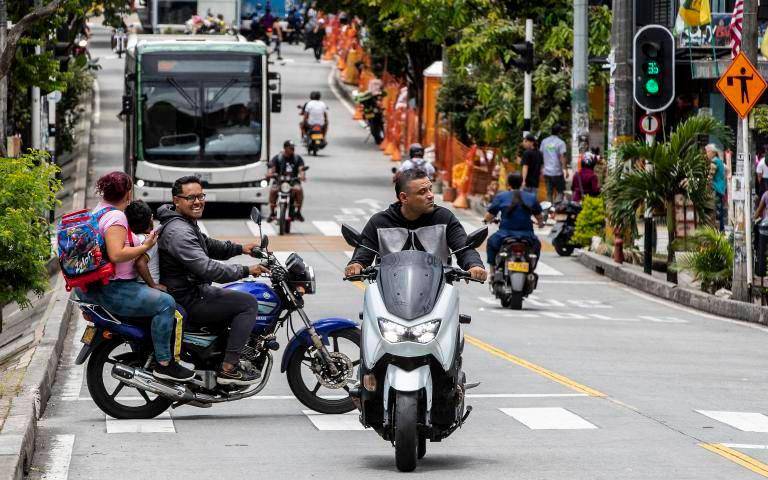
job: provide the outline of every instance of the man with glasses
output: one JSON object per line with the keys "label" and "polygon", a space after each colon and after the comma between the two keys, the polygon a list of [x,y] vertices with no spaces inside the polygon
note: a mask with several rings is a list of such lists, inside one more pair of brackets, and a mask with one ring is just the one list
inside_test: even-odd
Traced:
{"label": "man with glasses", "polygon": [[258,374],[240,367],[240,354],[248,339],[258,317],[258,304],[256,298],[246,293],[211,286],[213,282],[222,283],[232,282],[251,275],[257,276],[268,271],[264,266],[229,264],[221,262],[238,255],[251,253],[258,243],[242,245],[214,239],[201,232],[197,222],[202,216],[205,205],[205,195],[200,178],[193,176],[186,176],[176,180],[172,188],[173,204],[160,206],[157,216],[162,225],[159,242],[160,280],[177,302],[187,311],[189,323],[198,327],[208,325],[211,332],[216,328],[224,330],[229,324],[230,330],[223,362],[217,374],[218,384],[248,385],[258,381]]}

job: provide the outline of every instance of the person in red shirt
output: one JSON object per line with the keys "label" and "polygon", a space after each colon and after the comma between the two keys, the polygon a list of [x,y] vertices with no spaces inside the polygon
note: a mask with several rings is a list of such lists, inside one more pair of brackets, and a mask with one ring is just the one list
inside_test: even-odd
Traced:
{"label": "person in red shirt", "polygon": [[593,152],[586,152],[582,161],[580,170],[574,174],[572,185],[573,194],[572,199],[575,202],[581,202],[584,196],[598,196],[601,192],[597,176],[593,170],[597,162],[598,156]]}

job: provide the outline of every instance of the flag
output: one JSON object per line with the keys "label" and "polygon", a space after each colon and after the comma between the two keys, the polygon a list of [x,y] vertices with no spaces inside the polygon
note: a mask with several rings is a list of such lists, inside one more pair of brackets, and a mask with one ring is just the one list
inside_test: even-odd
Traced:
{"label": "flag", "polygon": [[686,27],[696,27],[710,24],[712,20],[711,17],[710,0],[685,0],[681,5],[678,12],[678,16],[683,22]]}
{"label": "flag", "polygon": [[738,55],[741,45],[741,38],[743,18],[744,8],[743,0],[737,0],[733,12],[729,29],[730,37],[730,46],[733,59]]}

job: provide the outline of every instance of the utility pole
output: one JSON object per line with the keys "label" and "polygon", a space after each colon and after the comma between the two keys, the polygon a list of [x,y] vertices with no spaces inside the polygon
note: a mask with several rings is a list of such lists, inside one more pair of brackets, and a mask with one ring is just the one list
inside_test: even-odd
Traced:
{"label": "utility pole", "polygon": [[[524,135],[531,131],[532,101],[532,65],[530,69],[525,71],[524,82],[524,121],[523,125]],[[526,19],[525,30],[525,37],[526,43],[533,43],[533,19]]]}
{"label": "utility pole", "polygon": [[612,78],[614,86],[614,93],[613,138],[609,138],[610,146],[614,147],[633,140],[634,136],[634,105],[633,94],[631,52],[634,33],[633,8],[633,0],[613,0],[613,17],[611,37],[611,41],[614,46],[613,53],[615,68]]}
{"label": "utility pole", "polygon": [[579,155],[588,148],[589,142],[588,74],[588,0],[574,0],[574,43],[572,94],[571,165],[575,168],[578,162]]}
{"label": "utility pole", "polygon": [[[754,168],[749,153],[752,137],[746,121],[739,121],[737,135],[737,156],[734,177],[743,172],[742,196],[738,200],[734,194],[734,205],[736,210],[734,230],[734,267],[732,285],[733,299],[747,302],[751,301],[752,267],[752,189],[752,175]],[[744,0],[744,7],[741,46],[741,50],[753,64],[757,66],[757,43],[758,39],[757,22],[757,0]]]}
{"label": "utility pole", "polygon": [[[41,149],[41,95],[39,86],[32,86],[31,111],[31,147],[38,150]],[[41,0],[35,0],[34,4],[34,8],[37,9],[41,7]],[[35,54],[40,56],[41,52],[40,46],[35,46]]]}

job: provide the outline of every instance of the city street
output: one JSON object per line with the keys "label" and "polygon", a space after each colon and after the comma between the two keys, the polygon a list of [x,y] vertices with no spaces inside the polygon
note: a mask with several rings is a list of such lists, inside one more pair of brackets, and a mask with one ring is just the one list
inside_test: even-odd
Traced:
{"label": "city street", "polygon": [[[546,250],[539,266],[539,286],[520,312],[502,309],[484,284],[461,284],[461,310],[473,318],[465,328],[464,366],[470,382],[481,382],[467,397],[474,410],[463,428],[441,443],[430,443],[415,473],[419,478],[443,478],[454,473],[466,478],[565,479],[747,479],[768,474],[761,462],[768,462],[768,411],[765,394],[768,329],[701,313],[642,294],[585,269],[572,257],[563,259]],[[396,475],[393,446],[359,424],[355,413],[331,417],[310,412],[292,396],[284,375],[275,366],[269,386],[257,397],[205,409],[183,406],[152,420],[116,420],[106,417],[92,402],[84,382],[83,367],[73,365],[85,323],[79,316],[72,322],[49,405],[39,425],[39,439],[29,479],[214,479],[390,478]],[[298,148],[309,168],[305,190],[304,223],[294,223],[292,235],[278,238],[273,225],[264,225],[272,248],[283,258],[295,250],[316,270],[318,293],[305,299],[310,318],[343,317],[357,320],[364,294],[359,285],[342,281],[343,270],[352,252],[339,234],[342,222],[361,229],[369,217],[395,200],[389,162],[351,115],[351,108],[334,93],[331,63],[316,63],[310,50],[283,45],[284,60],[274,66],[283,78],[283,113],[272,116],[272,154],[276,154],[285,139],[299,140],[297,106],[307,100],[311,90],[319,90],[330,109],[329,145],[315,158]],[[105,172],[122,168],[122,125],[116,116],[120,108],[123,62],[109,48],[109,33],[94,26],[93,57],[100,57],[99,96],[94,128],[89,183]],[[212,238],[251,242],[258,227],[247,219],[247,209],[232,213],[209,207],[200,225]],[[456,213],[468,231],[481,226],[480,217],[465,211]],[[231,261],[250,264],[254,259],[243,257]],[[89,207],[96,203],[90,187]]]}

